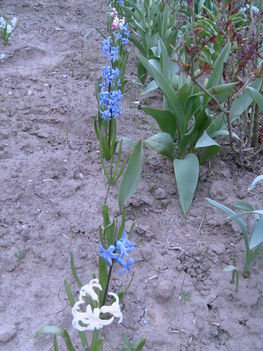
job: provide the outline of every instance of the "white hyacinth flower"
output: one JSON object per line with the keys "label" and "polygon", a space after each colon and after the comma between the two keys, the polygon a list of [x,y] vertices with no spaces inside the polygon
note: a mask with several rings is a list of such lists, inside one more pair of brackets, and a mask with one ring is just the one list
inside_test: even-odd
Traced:
{"label": "white hyacinth flower", "polygon": [[[93,312],[90,305],[87,306],[86,311],[87,312],[79,312],[77,308],[75,308],[76,303],[72,308],[73,319],[72,324],[74,328],[80,331],[85,331],[97,329],[97,330],[103,328],[103,327],[112,323],[115,317],[111,317],[111,318],[107,320],[103,320],[99,318],[101,311],[99,308],[94,308]],[[77,304],[79,305],[78,301]]]}
{"label": "white hyacinth flower", "polygon": [[6,32],[9,34],[11,34],[13,30],[12,26],[9,24],[8,24],[6,28]]}
{"label": "white hyacinth flower", "polygon": [[117,294],[113,293],[109,293],[107,294],[114,297],[116,301],[111,305],[107,306],[106,305],[101,307],[101,312],[104,313],[109,313],[113,315],[114,317],[119,318],[118,324],[119,323],[121,323],[123,319],[123,315],[120,308],[119,302],[119,298]]}
{"label": "white hyacinth flower", "polygon": [[15,27],[17,22],[17,18],[15,16],[10,22],[11,25],[14,30]]}
{"label": "white hyacinth flower", "polygon": [[6,22],[4,18],[5,17],[0,17],[0,28],[4,29],[6,26]]}
{"label": "white hyacinth flower", "polygon": [[99,288],[97,289],[102,290],[102,288],[100,284],[99,283],[98,279],[93,279],[89,282],[90,283],[83,286],[80,291],[80,301],[84,302],[83,297],[88,295],[90,296],[92,300],[96,301],[98,304],[98,296],[97,294],[94,290],[94,288]]}

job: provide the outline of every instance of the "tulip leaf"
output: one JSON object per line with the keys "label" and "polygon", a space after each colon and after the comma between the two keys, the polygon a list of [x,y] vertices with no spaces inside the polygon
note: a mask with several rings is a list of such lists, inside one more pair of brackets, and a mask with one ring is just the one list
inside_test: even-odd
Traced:
{"label": "tulip leaf", "polygon": [[119,208],[122,208],[123,205],[126,200],[134,194],[137,188],[140,179],[142,168],[142,156],[143,152],[142,147],[142,141],[140,140],[135,146],[133,151],[130,155],[127,168],[125,173],[124,174],[119,188],[118,199]]}
{"label": "tulip leaf", "polygon": [[162,132],[169,133],[173,139],[174,139],[176,132],[176,118],[170,111],[164,110],[160,110],[147,107],[143,107],[143,111],[147,114],[153,117],[158,124]]}
{"label": "tulip leaf", "polygon": [[157,61],[152,59],[148,60],[140,54],[138,56],[141,62],[156,82],[166,98],[169,109],[176,117],[177,124],[180,135],[184,135],[184,113],[182,104],[175,92],[175,91],[172,87],[172,85],[168,79],[164,75],[160,70],[160,66]]}
{"label": "tulip leaf", "polygon": [[221,148],[221,146],[205,132],[203,134],[197,142],[195,147],[201,149],[202,151],[200,162],[202,164],[208,159],[213,157],[218,153],[220,152]]}
{"label": "tulip leaf", "polygon": [[174,143],[172,138],[170,134],[162,132],[156,134],[149,138],[144,141],[144,144],[150,149],[157,152],[162,155],[166,156],[172,160],[174,159]]}
{"label": "tulip leaf", "polygon": [[254,190],[254,189],[256,186],[258,182],[263,180],[263,175],[259,175],[261,176],[258,176],[254,179],[252,183],[248,189],[248,191],[250,191]]}
{"label": "tulip leaf", "polygon": [[180,201],[181,207],[185,215],[190,207],[192,203],[195,190],[197,185],[199,174],[199,162],[197,156],[194,154],[189,154],[183,159],[175,159],[173,163],[174,163],[174,169]]}
{"label": "tulip leaf", "polygon": [[247,89],[250,96],[251,97],[252,97],[254,101],[255,101],[259,108],[262,113],[263,111],[263,97],[255,88],[251,87],[250,87]]}
{"label": "tulip leaf", "polygon": [[141,96],[145,95],[158,88],[158,84],[154,81],[156,80],[153,80],[141,91],[140,95],[143,95]]}
{"label": "tulip leaf", "polygon": [[[232,119],[234,119],[236,115],[237,116],[240,116],[249,106],[252,103],[253,99],[250,95],[248,89],[246,89],[242,94],[238,95],[236,99],[232,103],[230,111],[231,111]],[[258,91],[260,88],[262,80],[262,78],[260,78],[258,79],[249,85]]]}
{"label": "tulip leaf", "polygon": [[[209,79],[207,84],[206,89],[209,89],[218,86],[222,76],[224,64],[227,60],[229,55],[230,49],[230,45],[228,42],[223,49],[221,51],[218,56],[214,65],[214,69]],[[203,104],[205,108],[210,98],[209,96],[205,96]]]}
{"label": "tulip leaf", "polygon": [[259,245],[263,242],[263,217],[262,215],[260,219],[255,221],[254,224],[250,240],[249,244],[249,248],[252,249]]}

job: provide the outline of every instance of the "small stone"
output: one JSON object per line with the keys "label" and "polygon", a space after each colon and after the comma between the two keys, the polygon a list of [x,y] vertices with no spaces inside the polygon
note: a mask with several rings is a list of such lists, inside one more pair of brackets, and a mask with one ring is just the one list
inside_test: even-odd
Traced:
{"label": "small stone", "polygon": [[161,200],[165,199],[167,198],[167,194],[165,190],[159,187],[155,192],[154,195],[156,199]]}
{"label": "small stone", "polygon": [[157,299],[164,300],[168,300],[172,297],[173,291],[174,293],[175,288],[172,282],[168,280],[163,280],[159,282],[155,290],[155,296]]}
{"label": "small stone", "polygon": [[140,237],[146,241],[150,241],[154,236],[154,235],[150,229],[150,226],[146,225],[139,224],[135,226],[135,230],[136,234],[140,236]]}
{"label": "small stone", "polygon": [[226,183],[222,181],[218,180],[213,182],[210,188],[210,197],[215,200],[222,201],[226,200],[229,195],[229,189]]}
{"label": "small stone", "polygon": [[15,336],[17,331],[16,326],[13,324],[4,324],[0,326],[0,343],[5,343],[7,342]]}
{"label": "small stone", "polygon": [[219,255],[223,254],[225,251],[225,245],[222,243],[219,242],[211,245],[210,244],[210,249],[214,252]]}

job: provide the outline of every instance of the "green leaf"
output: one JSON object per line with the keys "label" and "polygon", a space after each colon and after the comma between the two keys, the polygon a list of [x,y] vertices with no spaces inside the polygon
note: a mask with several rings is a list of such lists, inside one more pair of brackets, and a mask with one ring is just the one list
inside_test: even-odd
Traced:
{"label": "green leaf", "polygon": [[159,153],[160,154],[164,156],[166,156],[172,160],[174,159],[174,143],[172,138],[170,134],[166,133],[160,132],[145,140],[144,143],[148,148]]}
{"label": "green leaf", "polygon": [[32,338],[45,334],[51,334],[62,337],[64,340],[66,344],[67,348],[68,351],[76,351],[72,343],[69,335],[67,331],[56,326],[47,326],[40,329],[36,332],[34,334]]}
{"label": "green leaf", "polygon": [[259,181],[263,180],[263,175],[260,175],[256,177],[253,181],[248,189],[248,191],[250,191],[254,190],[254,189]]}
{"label": "green leaf", "polygon": [[[237,216],[236,212],[235,212],[227,207],[211,199],[207,198],[205,199],[213,206],[219,209],[229,216],[229,217],[233,216]],[[248,233],[247,228],[245,223],[241,218],[237,217],[235,217],[235,219],[239,225],[241,229],[242,232],[247,239],[248,237]]]}
{"label": "green leaf", "polygon": [[[230,109],[232,117],[233,118],[236,116],[240,116],[249,106],[252,102],[253,100],[249,93],[247,88],[242,94],[238,95],[236,99],[233,102]],[[257,80],[250,84],[250,87],[252,87],[256,89],[257,90],[259,90],[261,85],[262,79],[262,78],[257,79]]]}
{"label": "green leaf", "polygon": [[141,96],[145,95],[154,90],[158,88],[158,84],[154,81],[156,80],[152,80],[141,92],[140,94]]}
{"label": "green leaf", "polygon": [[123,143],[124,143],[132,149],[134,149],[135,145],[133,141],[129,138],[125,137],[121,137],[120,140],[121,141],[122,139]]}
{"label": "green leaf", "polygon": [[142,156],[143,152],[142,147],[142,141],[140,140],[136,145],[134,149],[129,158],[128,165],[125,173],[120,184],[118,196],[118,200],[119,208],[122,208],[123,205],[126,200],[134,194],[137,188],[140,179],[142,168]]}
{"label": "green leaf", "polygon": [[139,342],[139,343],[136,347],[135,351],[141,351],[145,345],[146,344],[146,340],[144,337],[144,339]]}
{"label": "green leaf", "polygon": [[99,281],[102,288],[102,291],[99,292],[99,304],[101,307],[103,300],[105,291],[107,283],[108,275],[108,265],[106,261],[101,257],[99,257]]}
{"label": "green leaf", "polygon": [[80,280],[77,274],[75,267],[74,260],[74,255],[72,251],[71,253],[70,260],[71,270],[73,277],[79,288],[81,288],[83,285]]}
{"label": "green leaf", "polygon": [[162,73],[158,67],[158,63],[154,60],[148,60],[144,57],[142,55],[138,55],[140,60],[147,70],[154,79],[165,96],[168,104],[171,111],[176,117],[177,125],[181,136],[184,134],[184,114],[183,107],[171,84]]}
{"label": "green leaf", "polygon": [[196,144],[195,148],[203,149],[203,151],[200,159],[200,163],[202,164],[208,159],[213,157],[218,153],[220,152],[221,148],[221,146],[205,132],[203,134]]}
{"label": "green leaf", "polygon": [[[218,86],[220,81],[222,77],[224,64],[227,61],[231,47],[229,43],[228,42],[219,54],[214,65],[214,69],[209,79],[207,84],[206,89],[209,89]],[[210,98],[209,96],[205,96],[203,104],[205,108]]]}
{"label": "green leaf", "polygon": [[75,302],[74,296],[67,281],[68,280],[64,280],[64,285],[68,298],[71,308],[74,306]]}
{"label": "green leaf", "polygon": [[252,97],[254,101],[255,101],[259,108],[262,113],[263,113],[263,97],[255,88],[251,87],[250,87],[247,89],[250,96],[251,97]]}
{"label": "green leaf", "polygon": [[127,286],[124,291],[123,291],[119,293],[118,294],[120,300],[120,304],[122,302],[130,287],[132,283],[134,277],[134,273],[133,271],[132,276]]}
{"label": "green leaf", "polygon": [[58,346],[56,335],[55,334],[53,343],[54,349],[54,351],[59,351]]}
{"label": "green leaf", "polygon": [[259,245],[263,242],[263,215],[260,219],[255,221],[254,224],[253,228],[249,245],[249,248],[252,249]]}
{"label": "green leaf", "polygon": [[139,62],[137,68],[137,76],[141,83],[144,84],[147,77],[147,71],[145,67]]}
{"label": "green leaf", "polygon": [[159,126],[161,131],[167,133],[169,133],[173,139],[174,139],[176,132],[176,118],[170,111],[162,110],[155,109],[147,107],[143,107],[143,111],[147,114],[151,116],[155,119]]}
{"label": "green leaf", "polygon": [[175,159],[173,163],[174,165],[174,169],[180,201],[181,207],[185,215],[190,207],[192,203],[195,190],[197,185],[199,174],[199,164],[197,156],[194,154],[189,154],[183,159]]}
{"label": "green leaf", "polygon": [[254,207],[249,203],[244,201],[236,201],[238,202],[234,202],[233,205],[235,208],[243,211],[254,211]]}

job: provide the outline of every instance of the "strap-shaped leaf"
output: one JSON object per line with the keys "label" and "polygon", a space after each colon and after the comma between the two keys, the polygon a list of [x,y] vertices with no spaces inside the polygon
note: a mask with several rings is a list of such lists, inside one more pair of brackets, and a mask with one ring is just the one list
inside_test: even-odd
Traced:
{"label": "strap-shaped leaf", "polygon": [[147,60],[146,58],[139,54],[138,57],[149,73],[154,79],[165,96],[170,110],[175,115],[178,127],[181,137],[184,133],[184,113],[182,105],[171,84],[157,67],[157,63],[153,60]]}
{"label": "strap-shaped leaf", "polygon": [[66,344],[67,348],[68,351],[76,351],[72,343],[69,335],[67,331],[63,329],[56,326],[47,326],[40,329],[36,332],[34,333],[33,338],[45,334],[52,334],[56,336],[59,336],[63,338]]}
{"label": "strap-shaped leaf", "polygon": [[[227,61],[229,54],[230,50],[230,46],[231,47],[229,43],[227,43],[218,56],[214,65],[214,69],[208,81],[206,88],[209,89],[218,86],[220,81],[222,77],[224,63]],[[206,107],[208,102],[210,99],[209,95],[204,98],[203,106]]]}
{"label": "strap-shaped leaf", "polygon": [[263,175],[260,175],[256,177],[253,181],[248,189],[248,191],[252,191],[256,186],[258,182],[263,180]]}
{"label": "strap-shaped leaf", "polygon": [[189,154],[183,159],[174,159],[174,169],[180,201],[181,207],[185,215],[192,204],[193,198],[197,184],[199,175],[199,162],[197,156],[194,154]]}
{"label": "strap-shaped leaf", "polygon": [[258,220],[254,222],[254,224],[250,240],[249,244],[249,248],[252,249],[259,245],[263,242],[263,216],[260,216],[262,217]]}

